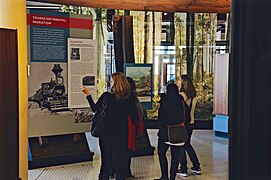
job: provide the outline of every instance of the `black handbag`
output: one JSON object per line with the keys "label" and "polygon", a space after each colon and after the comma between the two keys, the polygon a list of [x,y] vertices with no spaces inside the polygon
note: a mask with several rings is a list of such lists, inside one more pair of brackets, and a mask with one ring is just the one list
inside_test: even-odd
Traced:
{"label": "black handbag", "polygon": [[105,130],[106,121],[107,115],[107,97],[105,96],[103,100],[103,102],[101,108],[97,111],[95,113],[91,120],[92,121],[91,134],[93,137],[97,137],[98,138],[104,136]]}
{"label": "black handbag", "polygon": [[188,140],[188,136],[187,131],[184,125],[184,123],[183,123],[176,125],[172,126],[168,126],[168,138],[170,143],[174,144],[186,142]]}
{"label": "black handbag", "polygon": [[[183,143],[187,141],[188,141],[188,134],[186,128],[184,124],[184,122],[176,125],[168,126],[167,125],[168,129],[168,138],[170,143],[175,144],[179,143]],[[183,101],[182,100],[184,111],[184,120],[185,118],[185,106]]]}

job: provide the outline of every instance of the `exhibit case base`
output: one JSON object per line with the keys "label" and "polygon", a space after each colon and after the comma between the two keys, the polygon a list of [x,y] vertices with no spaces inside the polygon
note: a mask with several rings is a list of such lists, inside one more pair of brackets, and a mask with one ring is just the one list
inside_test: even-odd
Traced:
{"label": "exhibit case base", "polygon": [[145,156],[154,155],[154,152],[155,148],[151,146],[147,131],[145,128],[143,135],[143,136],[138,139],[138,147],[137,151],[133,152],[132,155],[133,157],[140,156]]}
{"label": "exhibit case base", "polygon": [[30,147],[29,156],[30,156],[29,161],[29,169],[32,169],[45,167],[59,165],[74,163],[89,161],[92,161],[94,153],[90,151],[85,134],[86,133],[77,134],[59,135],[55,136],[33,137],[29,138],[29,149]]}

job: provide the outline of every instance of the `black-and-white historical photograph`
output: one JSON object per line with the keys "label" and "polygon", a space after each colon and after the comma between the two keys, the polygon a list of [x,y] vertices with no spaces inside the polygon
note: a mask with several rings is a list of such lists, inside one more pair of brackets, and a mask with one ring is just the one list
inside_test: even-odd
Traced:
{"label": "black-and-white historical photograph", "polygon": [[71,60],[80,60],[80,48],[71,48]]}

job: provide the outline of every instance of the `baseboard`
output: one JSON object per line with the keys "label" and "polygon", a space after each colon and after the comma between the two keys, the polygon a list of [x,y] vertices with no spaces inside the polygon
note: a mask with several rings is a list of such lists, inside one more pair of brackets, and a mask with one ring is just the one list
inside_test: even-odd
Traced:
{"label": "baseboard", "polygon": [[196,119],[195,122],[194,129],[198,129],[209,130],[213,130],[213,120]]}
{"label": "baseboard", "polygon": [[224,138],[228,138],[228,133],[223,132],[215,131],[215,136]]}

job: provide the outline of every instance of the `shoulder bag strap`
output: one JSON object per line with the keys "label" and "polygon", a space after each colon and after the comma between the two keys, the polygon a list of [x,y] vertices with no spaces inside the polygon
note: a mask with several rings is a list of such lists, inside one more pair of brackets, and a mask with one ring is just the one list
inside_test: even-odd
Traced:
{"label": "shoulder bag strap", "polygon": [[107,97],[109,95],[104,96],[103,100],[103,104],[106,104],[107,102]]}
{"label": "shoulder bag strap", "polygon": [[104,96],[101,109],[104,111],[105,111],[105,110],[108,106],[107,101],[108,97],[106,96]]}

